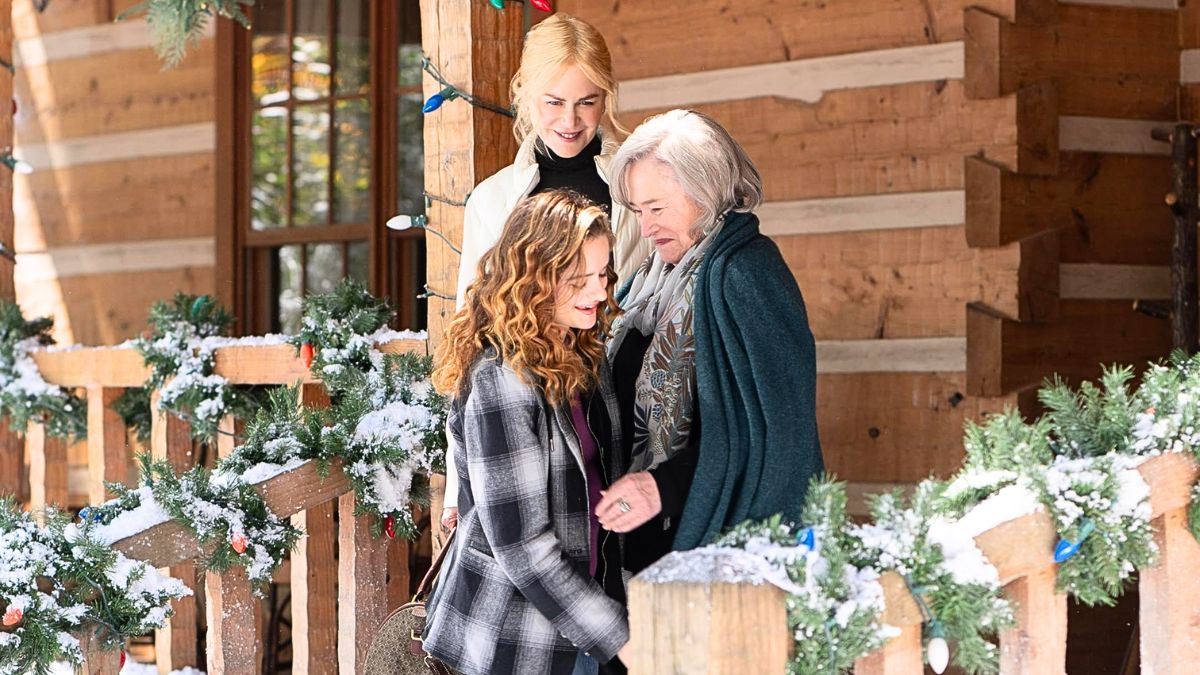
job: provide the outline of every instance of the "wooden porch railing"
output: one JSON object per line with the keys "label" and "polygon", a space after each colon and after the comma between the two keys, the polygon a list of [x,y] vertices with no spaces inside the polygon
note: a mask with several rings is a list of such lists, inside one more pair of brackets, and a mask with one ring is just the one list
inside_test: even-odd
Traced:
{"label": "wooden porch railing", "polygon": [[[361,673],[366,649],[388,610],[388,540],[371,537],[369,517],[353,517],[355,498],[340,465],[335,462],[323,479],[311,462],[258,483],[256,488],[275,514],[289,516],[307,532],[287,567],[291,586],[293,673]],[[46,382],[86,391],[89,403],[88,442],[89,499],[94,504],[106,499],[103,481],[127,482],[132,461],[122,420],[109,406],[126,388],[142,386],[150,374],[134,348],[98,348],[34,352],[33,356]],[[207,671],[229,675],[256,675],[261,672],[263,639],[260,601],[254,597],[243,569],[235,568],[224,574],[207,573],[197,595],[204,593],[207,621]],[[301,405],[318,408],[329,404],[322,384],[314,379],[290,345],[247,345],[222,347],[215,351],[215,372],[237,385],[291,385],[301,382]],[[148,561],[193,586],[196,579],[195,560],[205,554],[195,537],[182,525],[170,521],[153,524],[112,544],[128,557]],[[31,508],[67,503],[67,446],[62,440],[48,437],[40,424],[31,424],[25,436],[29,455]],[[197,604],[195,597],[176,602],[173,619],[156,635],[156,656],[159,673],[198,665]],[[173,462],[180,471],[189,468],[196,462],[187,424],[175,416],[154,415],[150,453]],[[87,674],[117,674],[119,654],[101,651],[85,639]],[[375,346],[384,353],[426,352],[424,340],[397,340]],[[393,565],[393,583],[408,585],[406,565]],[[218,455],[228,454],[234,445],[230,436],[218,440]],[[237,420],[224,420],[221,427],[228,431],[237,427]],[[334,504],[341,518],[335,527]]]}
{"label": "wooden porch railing", "polygon": [[[783,608],[784,592],[774,586],[743,583],[654,583],[635,577],[629,593],[634,659],[630,672],[661,674],[784,673],[791,640]],[[1156,566],[1139,572],[1141,672],[1156,675],[1189,675],[1196,672],[1200,646],[1200,547],[1187,528],[1186,512],[1199,469],[1189,455],[1165,455],[1146,460],[1138,469],[1151,489],[1152,522],[1159,551]],[[1057,535],[1048,513],[1040,511],[1005,522],[974,537],[978,547],[997,570],[1005,592],[1014,602],[1016,624],[1000,636],[1001,672],[1007,675],[1058,675],[1066,672],[1067,596],[1055,592],[1055,564],[1052,557]],[[857,675],[905,675],[924,672],[921,639],[921,612],[902,579],[893,572],[881,578],[886,598],[882,622],[902,630],[880,650],[860,659],[854,668]]]}

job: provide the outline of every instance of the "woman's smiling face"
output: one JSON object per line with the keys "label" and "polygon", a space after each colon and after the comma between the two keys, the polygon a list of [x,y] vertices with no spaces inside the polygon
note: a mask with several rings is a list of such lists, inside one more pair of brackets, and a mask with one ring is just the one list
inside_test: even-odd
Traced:
{"label": "woman's smiling face", "polygon": [[626,174],[626,185],[631,209],[637,216],[642,236],[651,239],[656,249],[666,263],[677,264],[686,252],[695,242],[691,230],[700,217],[701,211],[686,193],[669,166],[652,157],[646,157],[631,165]]}
{"label": "woman's smiling face", "polygon": [[605,105],[605,92],[590,81],[578,66],[572,65],[565,68],[557,79],[551,81],[544,90],[536,93],[530,103],[533,107],[531,116],[537,133],[542,142],[557,155],[564,158],[575,157],[592,141],[598,130]]}

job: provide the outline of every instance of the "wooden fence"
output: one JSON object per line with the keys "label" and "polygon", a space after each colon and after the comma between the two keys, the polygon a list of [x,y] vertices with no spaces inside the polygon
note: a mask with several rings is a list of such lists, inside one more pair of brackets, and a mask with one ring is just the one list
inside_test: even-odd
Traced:
{"label": "wooden fence", "polygon": [[[302,526],[307,533],[287,568],[292,594],[293,673],[360,673],[365,650],[389,608],[387,541],[371,538],[369,518],[353,517],[354,495],[338,464],[323,479],[311,462],[256,484],[271,510]],[[630,602],[635,673],[783,673],[791,642],[781,590],[772,586],[743,584],[651,583],[639,578],[632,582]],[[1151,489],[1151,506],[1159,556],[1155,566],[1139,573],[1142,672],[1175,675],[1194,672],[1194,659],[1200,647],[1200,548],[1185,525],[1191,489],[1200,471],[1189,455],[1166,455],[1146,460],[1138,469]],[[1002,673],[1065,673],[1067,606],[1065,594],[1055,593],[1053,551],[1057,536],[1049,515],[1040,511],[1005,522],[975,537],[977,546],[997,569],[1006,593],[1014,600],[1017,625],[1000,635]],[[125,348],[96,348],[33,354],[47,382],[86,390],[89,403],[88,453],[91,503],[106,499],[101,481],[125,481],[131,460],[122,420],[109,406],[124,388],[141,386],[149,375],[136,350]],[[202,590],[207,611],[207,672],[254,675],[262,669],[261,609],[241,568],[221,574],[206,573]],[[227,346],[216,351],[216,372],[238,385],[301,384],[302,405],[327,405],[327,396],[288,345]],[[856,674],[922,673],[921,613],[901,578],[891,572],[882,578],[887,606],[881,621],[900,629],[900,636],[857,663]],[[156,523],[113,544],[127,556],[151,563],[186,581],[195,579],[195,561],[204,553],[193,535],[177,522]],[[26,434],[32,508],[67,501],[66,445],[33,423]],[[196,598],[176,602],[176,614],[156,636],[159,672],[197,664]],[[155,415],[150,452],[185,469],[196,461],[186,423],[172,416]],[[87,673],[117,673],[118,654],[91,649],[87,654]],[[426,351],[423,341],[396,341],[378,346],[384,352]],[[222,436],[218,446],[222,456],[233,447],[230,436]],[[390,566],[407,588],[406,569]],[[342,516],[335,527],[334,504]]]}

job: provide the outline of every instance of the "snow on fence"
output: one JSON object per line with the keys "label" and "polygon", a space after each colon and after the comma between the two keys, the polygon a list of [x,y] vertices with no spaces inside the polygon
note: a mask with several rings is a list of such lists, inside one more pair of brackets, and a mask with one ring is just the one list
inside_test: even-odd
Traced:
{"label": "snow on fence", "polygon": [[[370,537],[368,519],[343,517],[336,533],[332,519],[334,499],[343,515],[353,513],[354,497],[338,465],[323,479],[309,462],[260,480],[256,487],[273,510],[304,526],[308,533],[290,564],[295,667],[314,672],[360,672],[365,651],[386,610],[387,543]],[[783,592],[773,585],[720,575],[717,565],[693,559],[693,575],[683,582],[671,574],[642,574],[631,583],[630,604],[635,673],[783,673],[792,641],[787,626]],[[1157,565],[1139,574],[1142,672],[1174,675],[1194,672],[1194,657],[1200,650],[1200,548],[1185,524],[1190,491],[1199,473],[1191,457],[1174,453],[1147,460],[1137,469],[1151,488],[1151,506],[1159,553]],[[1057,536],[1049,515],[1039,511],[994,524],[974,536],[976,545],[997,569],[1006,593],[1015,601],[1017,623],[1001,635],[1001,671],[1006,674],[1065,673],[1067,596],[1055,592],[1053,552]],[[123,481],[130,463],[122,422],[107,406],[123,388],[141,386],[148,376],[140,356],[130,347],[35,352],[34,358],[48,383],[87,389],[90,406],[88,446],[91,502],[104,501],[103,480]],[[235,568],[223,575],[206,575],[208,672],[255,675],[261,662],[258,610],[243,570]],[[236,384],[303,384],[300,398],[305,405],[321,405],[328,400],[290,346],[247,344],[217,349],[216,372]],[[890,572],[881,579],[887,604],[881,621],[900,630],[882,649],[857,661],[855,672],[864,675],[922,673],[921,612],[902,579]],[[205,553],[188,531],[177,525],[152,519],[113,534],[114,546],[130,557],[169,567],[174,575],[189,579],[194,561]],[[66,500],[66,447],[34,424],[27,434],[33,507]],[[180,600],[170,625],[158,635],[159,673],[191,664],[196,652],[195,600]],[[193,461],[187,424],[171,416],[155,416],[151,453],[186,467]],[[117,653],[92,650],[87,654],[87,673],[117,674]],[[423,341],[397,340],[378,347],[384,352],[426,351]],[[223,436],[223,455],[231,448]],[[333,555],[335,537],[340,555]]]}
{"label": "snow on fence", "polygon": [[[634,579],[629,589],[634,673],[784,673],[792,638],[787,627],[783,590],[760,580],[729,579],[727,573],[695,551],[673,554]],[[1142,672],[1157,675],[1189,675],[1196,672],[1196,655],[1200,653],[1200,546],[1187,528],[1187,509],[1199,469],[1188,454],[1169,454],[1146,459],[1137,469],[1151,489],[1152,523],[1160,553],[1156,565],[1139,573]],[[1055,592],[1054,548],[1058,537],[1049,514],[1040,510],[1013,517],[974,535],[975,544],[997,570],[1006,595],[1015,603],[1016,624],[1000,635],[1001,672],[1007,675],[1054,675],[1066,673],[1067,595]],[[886,607],[881,622],[899,628],[901,633],[876,652],[858,660],[854,672],[859,675],[905,675],[924,672],[921,639],[922,614],[902,578],[893,572],[882,576]],[[690,565],[691,569],[684,577],[665,568]],[[987,509],[987,500],[976,508]]]}

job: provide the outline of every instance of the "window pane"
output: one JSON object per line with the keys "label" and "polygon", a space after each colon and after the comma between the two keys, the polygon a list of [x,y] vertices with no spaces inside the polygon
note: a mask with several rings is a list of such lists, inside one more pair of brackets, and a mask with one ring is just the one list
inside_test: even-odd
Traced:
{"label": "window pane", "polygon": [[348,243],[348,265],[347,276],[348,276],[366,284],[368,280],[369,268],[369,249],[368,242],[364,241],[356,241]]}
{"label": "window pane", "polygon": [[260,230],[281,227],[286,224],[287,175],[286,164],[286,136],[287,110],[281,107],[269,107],[254,112],[252,122],[252,157],[253,175],[251,189],[251,224],[253,229]]}
{"label": "window pane", "polygon": [[[420,92],[401,95],[398,99],[398,122],[397,175],[398,196],[397,213],[414,215],[424,213],[424,176],[422,99]],[[448,198],[461,200],[461,196],[445,195]]]}
{"label": "window pane", "polygon": [[293,225],[326,225],[329,209],[329,150],[328,146],[329,114],[325,104],[297,106],[294,113],[293,132]]}
{"label": "window pane", "polygon": [[278,248],[278,264],[279,284],[278,307],[281,331],[287,334],[296,334],[299,330],[302,315],[301,310],[302,288],[301,247],[296,245],[282,247]]}
{"label": "window pane", "polygon": [[399,63],[398,72],[400,89],[417,88],[419,93],[422,82],[422,70],[421,65],[422,53],[421,44],[402,44],[399,48]]}
{"label": "window pane", "polygon": [[370,182],[370,167],[369,102],[365,99],[337,101],[335,112],[336,163],[334,171],[334,223],[351,223],[366,222],[369,216]]}
{"label": "window pane", "polygon": [[295,7],[296,32],[293,41],[293,95],[300,100],[311,100],[328,97],[330,92],[329,81],[331,75],[329,36],[331,31],[329,26],[330,12],[329,0],[296,0]]}
{"label": "window pane", "polygon": [[336,37],[336,69],[335,78],[336,92],[340,95],[359,93],[364,93],[368,90],[369,76],[369,5],[367,0],[342,0],[339,4],[338,29]]}
{"label": "window pane", "polygon": [[343,268],[343,244],[339,243],[307,244],[307,261],[305,270],[307,290],[307,294],[322,294],[331,292],[340,280],[345,276]]}
{"label": "window pane", "polygon": [[290,63],[287,43],[288,31],[285,22],[285,2],[263,2],[256,7],[252,23],[252,98],[261,105],[280,103],[288,99]]}

